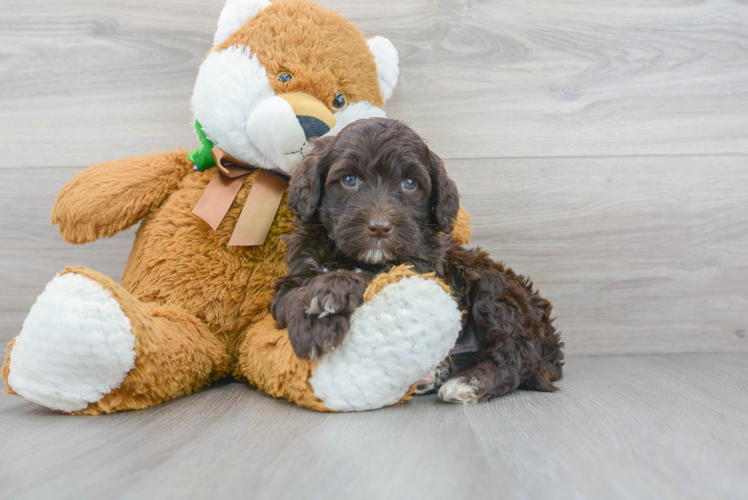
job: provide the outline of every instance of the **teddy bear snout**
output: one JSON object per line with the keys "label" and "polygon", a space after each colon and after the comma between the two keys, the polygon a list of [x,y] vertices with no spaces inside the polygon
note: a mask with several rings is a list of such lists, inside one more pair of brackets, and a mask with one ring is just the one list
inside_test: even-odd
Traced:
{"label": "teddy bear snout", "polygon": [[300,115],[296,117],[304,131],[307,140],[313,137],[319,137],[324,135],[329,132],[331,128],[324,122],[312,116]]}
{"label": "teddy bear snout", "polygon": [[273,96],[262,101],[252,112],[247,123],[247,132],[251,141],[279,170],[291,174],[301,162],[307,149],[309,139],[327,134],[337,123],[336,118],[321,101],[307,94],[296,92],[291,92]]}

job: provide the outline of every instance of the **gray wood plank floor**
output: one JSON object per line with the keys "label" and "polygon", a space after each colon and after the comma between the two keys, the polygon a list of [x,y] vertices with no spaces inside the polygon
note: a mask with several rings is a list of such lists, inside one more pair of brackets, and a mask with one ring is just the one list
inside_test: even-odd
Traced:
{"label": "gray wood plank floor", "polygon": [[271,398],[236,383],[215,387],[148,410],[97,417],[62,416],[14,397],[0,395],[0,497],[10,499],[70,498],[267,498],[278,499],[367,498],[450,499],[616,498],[742,499],[748,497],[748,353],[571,357],[559,392],[552,394],[521,392],[487,403],[469,407],[446,405],[432,396],[419,397],[407,404],[373,412],[332,415],[311,412]]}

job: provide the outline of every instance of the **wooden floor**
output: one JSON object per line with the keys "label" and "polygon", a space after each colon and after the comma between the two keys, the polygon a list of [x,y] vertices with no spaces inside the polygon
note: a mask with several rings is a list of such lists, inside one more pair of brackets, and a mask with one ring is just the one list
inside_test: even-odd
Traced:
{"label": "wooden floor", "polygon": [[220,386],[148,410],[97,417],[62,416],[15,398],[0,398],[0,437],[4,446],[0,458],[0,497],[9,499],[154,498],[360,499],[593,498],[748,499],[748,370],[748,353],[580,357],[571,359],[560,392],[552,394],[521,392],[484,404],[468,407],[448,405],[428,395],[406,404],[373,412],[333,415],[318,414],[273,399],[237,383]]}
{"label": "wooden floor", "polygon": [[[269,398],[231,383],[147,411],[95,418],[72,418],[51,413],[17,398],[0,395],[0,498],[178,497],[339,498],[748,498],[748,154],[748,4],[740,0],[532,0],[320,0],[356,23],[366,35],[386,35],[400,51],[401,79],[386,112],[413,125],[444,159],[476,227],[473,241],[533,280],[552,303],[570,355],[561,393],[522,393],[472,408],[444,406],[428,396],[401,407],[357,415],[317,415]],[[188,104],[198,67],[209,47],[223,0],[3,0],[0,22],[0,343],[11,340],[43,286],[66,265],[81,264],[120,279],[135,231],[81,247],[66,245],[48,221],[55,195],[64,182],[91,163],[162,150],[197,147]]]}

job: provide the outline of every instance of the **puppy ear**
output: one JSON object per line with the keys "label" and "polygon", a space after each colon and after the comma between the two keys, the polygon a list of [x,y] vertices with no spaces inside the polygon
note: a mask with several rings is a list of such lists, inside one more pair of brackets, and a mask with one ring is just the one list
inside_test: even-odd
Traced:
{"label": "puppy ear", "polygon": [[436,222],[442,231],[447,233],[451,232],[459,209],[459,194],[456,185],[448,176],[443,162],[439,156],[430,151],[430,173],[432,186],[431,191],[431,203],[432,209]]}
{"label": "puppy ear", "polygon": [[301,165],[292,177],[289,186],[287,202],[293,216],[302,221],[308,221],[312,219],[321,201],[329,164],[329,157],[335,141],[335,136],[313,138],[309,141],[314,147],[304,158]]}

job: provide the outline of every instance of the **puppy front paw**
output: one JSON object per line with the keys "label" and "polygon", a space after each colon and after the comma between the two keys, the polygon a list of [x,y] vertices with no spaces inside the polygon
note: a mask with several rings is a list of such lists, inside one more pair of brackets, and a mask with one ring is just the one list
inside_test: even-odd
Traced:
{"label": "puppy front paw", "polygon": [[305,309],[308,314],[317,315],[320,319],[330,315],[343,313],[350,314],[363,303],[363,295],[366,288],[366,279],[359,274],[351,272],[333,272],[331,273],[317,276],[308,284],[309,302]]}
{"label": "puppy front paw", "polygon": [[342,341],[349,328],[349,320],[345,315],[339,314],[320,316],[304,313],[296,315],[289,323],[288,328],[289,338],[294,351],[298,357],[312,360],[334,350]]}

